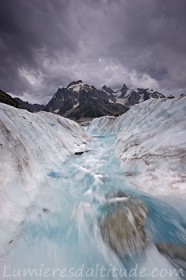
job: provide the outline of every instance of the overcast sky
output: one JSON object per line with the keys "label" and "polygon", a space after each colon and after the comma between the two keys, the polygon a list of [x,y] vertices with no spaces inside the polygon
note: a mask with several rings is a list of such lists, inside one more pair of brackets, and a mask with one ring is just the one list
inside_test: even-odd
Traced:
{"label": "overcast sky", "polygon": [[29,100],[46,103],[59,87],[66,86],[70,81],[81,79],[85,82],[100,87],[104,84],[113,87],[117,87],[125,83],[131,88],[145,87],[178,93],[186,87],[186,0],[0,0],[0,89],[4,90]]}

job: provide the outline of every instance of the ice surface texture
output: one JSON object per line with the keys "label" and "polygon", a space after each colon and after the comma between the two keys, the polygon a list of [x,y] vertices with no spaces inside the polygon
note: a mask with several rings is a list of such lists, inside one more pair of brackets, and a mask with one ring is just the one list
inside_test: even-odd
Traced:
{"label": "ice surface texture", "polygon": [[116,156],[121,159],[123,169],[127,176],[129,185],[156,195],[166,193],[186,196],[186,176],[186,124],[186,97],[178,99],[170,99],[149,100],[141,104],[133,106],[128,112],[117,118],[109,117],[105,117],[94,119],[91,124],[89,129],[90,133],[97,135],[108,135],[113,134],[117,135],[116,146]]}

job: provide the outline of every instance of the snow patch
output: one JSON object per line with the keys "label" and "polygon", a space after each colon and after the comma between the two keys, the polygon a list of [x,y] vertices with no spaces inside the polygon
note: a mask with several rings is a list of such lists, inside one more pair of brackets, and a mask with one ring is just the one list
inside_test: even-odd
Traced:
{"label": "snow patch", "polygon": [[77,104],[73,105],[73,108],[77,108],[79,105],[79,101]]}
{"label": "snow patch", "polygon": [[124,105],[125,101],[125,99],[121,98],[117,98],[116,101],[116,103]]}
{"label": "snow patch", "polygon": [[83,85],[82,81],[81,83],[75,84],[68,87],[68,89],[72,90],[76,92],[79,92],[81,88]]}

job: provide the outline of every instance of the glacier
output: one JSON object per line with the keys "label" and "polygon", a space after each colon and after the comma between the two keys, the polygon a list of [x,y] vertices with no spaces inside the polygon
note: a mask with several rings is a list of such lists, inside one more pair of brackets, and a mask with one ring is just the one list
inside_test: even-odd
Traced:
{"label": "glacier", "polygon": [[118,158],[121,162],[122,168],[126,174],[126,180],[128,184],[139,189],[155,195],[168,195],[172,194],[186,198],[186,164],[185,166],[186,158],[186,97],[173,99],[148,100],[141,104],[135,105],[126,113],[117,118],[107,116],[99,118],[93,120],[89,128],[90,133],[94,135],[116,135],[116,147],[115,152]]}
{"label": "glacier", "polygon": [[35,114],[29,112],[25,110],[20,110],[4,104],[0,104],[0,193],[0,220],[5,222],[3,227],[1,227],[0,232],[1,237],[0,242],[0,248],[3,250],[11,235],[19,224],[24,220],[25,210],[32,205],[32,202],[38,190],[38,186],[42,185],[48,173],[50,174],[53,169],[58,170],[62,162],[71,154],[85,148],[88,138],[83,129],[76,123],[72,121],[50,113],[42,112]]}
{"label": "glacier", "polygon": [[[157,279],[181,279],[181,276],[175,273],[175,267],[180,268],[180,263],[169,259],[157,249],[165,244],[174,244],[176,249],[186,244],[186,235],[184,175],[185,127],[185,98],[172,100],[150,100],[133,107],[125,114],[117,118],[105,117],[94,119],[86,130],[71,120],[46,112],[32,113],[0,104],[0,178],[1,182],[0,187],[1,198],[0,211],[0,244],[1,248],[0,261],[0,276],[12,279],[16,278],[13,273],[19,278],[26,279],[46,279],[43,273],[44,269],[54,269],[55,273],[49,279],[149,279],[154,279],[152,272],[156,267]],[[121,259],[103,239],[99,227],[100,219],[104,218],[105,210],[110,203],[118,203],[129,200],[139,201],[146,210],[145,220],[145,231],[147,239],[147,244],[143,252]],[[128,221],[135,227],[134,218],[129,206],[126,210]],[[103,278],[100,271],[95,274],[98,268],[105,268],[106,274]],[[112,268],[116,268],[118,273],[113,277]],[[137,274],[132,276],[128,274],[132,269]],[[145,276],[140,276],[140,270],[145,270]],[[119,271],[128,275],[124,277],[119,276]],[[23,276],[23,270],[27,268],[27,275]],[[28,269],[32,270],[33,274],[28,276]],[[160,272],[168,273],[162,278]],[[117,226],[117,216],[114,220]],[[89,276],[85,275],[89,270]],[[59,271],[63,272],[60,277]]]}

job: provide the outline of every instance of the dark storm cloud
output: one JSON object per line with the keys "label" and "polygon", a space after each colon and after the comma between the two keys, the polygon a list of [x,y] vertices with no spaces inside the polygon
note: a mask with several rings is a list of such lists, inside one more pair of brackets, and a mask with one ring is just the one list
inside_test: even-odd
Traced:
{"label": "dark storm cloud", "polygon": [[82,79],[86,82],[100,86],[105,83],[111,86],[117,86],[125,82],[130,86],[134,87],[141,86],[171,90],[186,88],[186,15],[186,0],[176,0],[134,0],[130,1],[124,0],[0,0],[0,88],[18,95],[22,95],[26,98],[46,102],[55,91],[58,86],[63,86],[74,79]]}
{"label": "dark storm cloud", "polygon": [[[8,91],[16,92],[18,94],[22,94],[23,91],[29,91],[38,94],[44,94],[39,90],[48,90],[47,85],[59,79],[59,77],[54,77],[52,81],[43,67],[44,60],[48,57],[55,58],[55,51],[60,49],[61,53],[66,50],[66,55],[70,52],[75,52],[75,45],[72,41],[76,39],[77,34],[73,34],[73,40],[72,40],[70,34],[72,25],[68,16],[69,10],[69,1],[46,1],[38,0],[34,1],[14,0],[2,0],[0,3],[0,49],[1,53],[0,74],[0,87]],[[41,81],[36,82],[39,77]]]}

